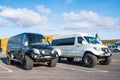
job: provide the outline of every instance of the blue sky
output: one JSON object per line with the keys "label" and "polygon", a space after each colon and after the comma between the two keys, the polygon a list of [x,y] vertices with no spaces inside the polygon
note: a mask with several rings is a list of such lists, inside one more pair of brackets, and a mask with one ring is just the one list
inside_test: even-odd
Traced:
{"label": "blue sky", "polygon": [[40,33],[45,35],[54,34],[62,34],[67,33],[82,32],[89,33],[93,35],[94,35],[97,33],[98,33],[101,39],[120,39],[120,4],[120,0],[0,0],[0,38],[6,37],[10,37],[17,34],[24,32],[29,32]]}

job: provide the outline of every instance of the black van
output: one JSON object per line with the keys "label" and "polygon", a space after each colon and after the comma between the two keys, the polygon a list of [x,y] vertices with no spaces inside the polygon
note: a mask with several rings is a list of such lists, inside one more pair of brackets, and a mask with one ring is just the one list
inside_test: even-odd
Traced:
{"label": "black van", "polygon": [[9,38],[7,47],[7,51],[6,54],[7,52],[6,62],[7,64],[11,64],[15,63],[15,61],[19,62],[23,64],[24,69],[29,70],[31,70],[33,66],[34,63],[37,62],[47,62],[48,66],[53,67],[55,67],[57,63],[58,57],[58,53],[50,46],[49,45],[48,41],[45,39],[43,35],[35,33],[24,33],[17,35],[10,38]]}

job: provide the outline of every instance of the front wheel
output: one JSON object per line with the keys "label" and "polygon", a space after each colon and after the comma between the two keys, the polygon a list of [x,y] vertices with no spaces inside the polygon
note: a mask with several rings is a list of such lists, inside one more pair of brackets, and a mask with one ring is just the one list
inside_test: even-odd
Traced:
{"label": "front wheel", "polygon": [[55,67],[58,61],[58,58],[54,58],[56,59],[53,59],[48,62],[48,66],[51,67]]}
{"label": "front wheel", "polygon": [[83,63],[86,64],[84,65],[88,67],[92,67],[96,66],[97,62],[97,57],[89,53],[87,54],[83,57]]}
{"label": "front wheel", "polygon": [[23,60],[23,65],[24,69],[29,70],[31,70],[33,66],[33,60],[28,56],[26,54]]}
{"label": "front wheel", "polygon": [[106,57],[102,60],[98,62],[103,65],[107,65],[111,63],[111,56],[107,57]]}

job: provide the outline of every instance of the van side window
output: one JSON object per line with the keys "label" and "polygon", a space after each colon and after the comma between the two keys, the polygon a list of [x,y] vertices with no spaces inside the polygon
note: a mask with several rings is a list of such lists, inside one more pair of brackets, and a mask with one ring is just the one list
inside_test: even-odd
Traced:
{"label": "van side window", "polygon": [[70,45],[74,45],[75,39],[75,37],[71,37],[71,38],[57,39],[52,41],[52,45],[55,46],[59,46]]}
{"label": "van side window", "polygon": [[82,44],[83,38],[81,37],[76,38],[78,39],[78,43],[81,44]]}

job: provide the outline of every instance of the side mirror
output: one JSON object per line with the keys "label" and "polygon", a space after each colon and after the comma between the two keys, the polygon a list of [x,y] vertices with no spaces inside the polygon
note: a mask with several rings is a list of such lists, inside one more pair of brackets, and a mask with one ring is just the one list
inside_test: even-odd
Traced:
{"label": "side mirror", "polygon": [[24,45],[27,46],[28,46],[28,42],[25,42]]}

